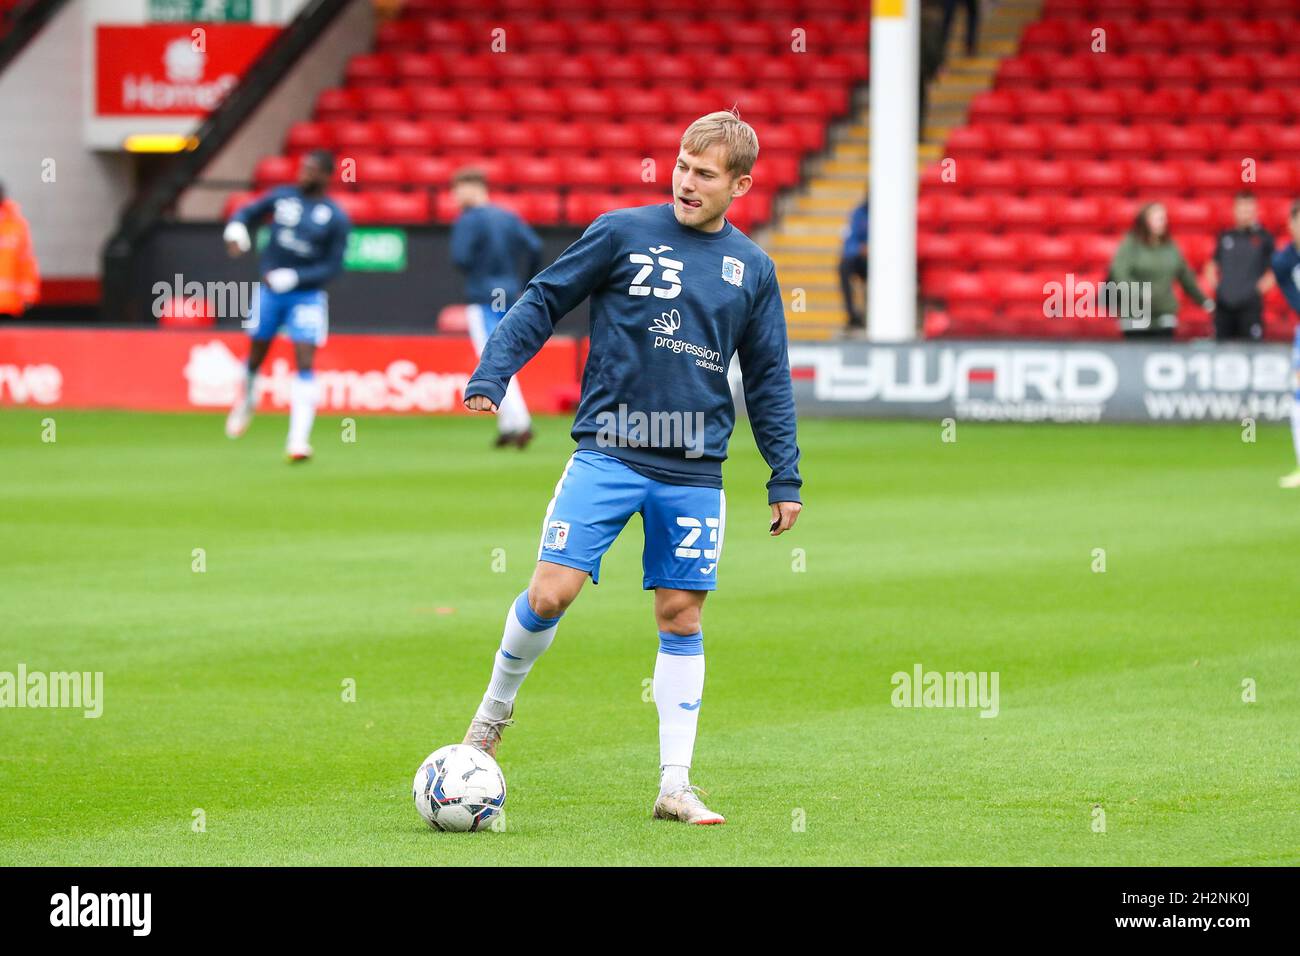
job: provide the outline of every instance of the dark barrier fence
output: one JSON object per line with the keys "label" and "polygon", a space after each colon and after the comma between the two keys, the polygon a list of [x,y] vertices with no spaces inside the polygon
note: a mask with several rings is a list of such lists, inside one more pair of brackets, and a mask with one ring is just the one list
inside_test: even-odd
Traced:
{"label": "dark barrier fence", "polygon": [[[349,250],[346,271],[329,286],[331,331],[345,332],[382,332],[426,333],[434,331],[438,313],[444,306],[464,302],[462,274],[451,264],[449,226],[418,226],[414,227],[357,227]],[[160,301],[183,295],[185,285],[257,281],[257,255],[253,251],[235,260],[227,257],[219,223],[174,223],[161,225],[140,245],[126,280],[129,321],[155,324]],[[550,264],[580,235],[580,230],[567,227],[538,228],[543,244],[543,264]],[[589,316],[585,302],[559,325],[560,334],[586,335]],[[239,314],[218,314],[217,328],[239,328]]]}

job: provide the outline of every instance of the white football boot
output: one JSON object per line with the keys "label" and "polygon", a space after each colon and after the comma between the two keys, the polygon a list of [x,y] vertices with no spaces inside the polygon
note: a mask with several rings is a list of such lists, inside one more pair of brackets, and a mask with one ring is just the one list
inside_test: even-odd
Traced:
{"label": "white football boot", "polygon": [[1300,467],[1294,471],[1284,476],[1279,479],[1279,486],[1282,488],[1294,489],[1292,488],[1300,488]]}
{"label": "white football boot", "polygon": [[253,404],[246,398],[242,398],[232,408],[225,423],[225,431],[228,438],[237,439],[245,433],[253,416]]}
{"label": "white football boot", "polygon": [[313,455],[313,450],[310,444],[305,444],[291,445],[286,448],[286,459],[292,463],[296,463],[309,461]]}
{"label": "white football boot", "polygon": [[722,815],[708,809],[698,795],[699,787],[688,786],[660,795],[656,801],[653,810],[653,818],[669,820],[699,825],[715,825],[727,822]]}

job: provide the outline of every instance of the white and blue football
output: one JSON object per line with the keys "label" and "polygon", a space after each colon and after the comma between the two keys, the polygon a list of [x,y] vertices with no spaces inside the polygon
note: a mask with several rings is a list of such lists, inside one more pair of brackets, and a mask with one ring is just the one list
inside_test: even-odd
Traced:
{"label": "white and blue football", "polygon": [[489,826],[503,811],[506,797],[506,784],[500,767],[492,757],[475,747],[463,744],[443,746],[429,755],[417,771],[413,783],[413,796],[418,811],[429,826],[437,830],[452,832],[475,832]]}

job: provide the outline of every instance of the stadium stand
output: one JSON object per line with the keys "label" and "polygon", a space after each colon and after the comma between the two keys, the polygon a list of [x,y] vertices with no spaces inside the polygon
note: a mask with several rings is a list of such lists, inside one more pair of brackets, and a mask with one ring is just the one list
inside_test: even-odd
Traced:
{"label": "stadium stand", "polygon": [[[801,163],[826,147],[828,126],[849,112],[854,86],[867,80],[867,6],[855,0],[719,0],[709,4],[713,20],[692,20],[689,31],[673,27],[674,13],[696,13],[696,3],[676,0],[547,0],[541,3],[516,0],[408,0],[398,17],[379,26],[373,52],[351,59],[342,86],[320,94],[312,118],[293,125],[281,155],[265,157],[252,173],[254,192],[292,179],[298,154],[319,147],[335,149],[340,161],[339,199],[357,222],[447,223],[456,215],[446,190],[451,173],[461,165],[481,165],[490,176],[494,198],[536,224],[584,225],[608,208],[663,200],[682,128],[702,113],[735,105],[760,134],[762,171],[753,191],[733,206],[732,220],[747,231],[772,219],[776,194],[801,182]],[[811,56],[791,50],[794,29],[800,30]],[[506,45],[507,55],[488,51],[494,38]],[[238,192],[227,202],[227,211],[249,197]],[[355,160],[355,176],[349,179],[347,159]]]}
{"label": "stadium stand", "polygon": [[[863,199],[869,175],[869,108],[864,88],[860,89],[850,119],[830,130],[828,154],[809,163],[803,191],[792,198],[764,244],[775,260],[782,289],[803,288],[806,298],[804,311],[787,310],[791,338],[802,340],[829,339],[846,324],[837,275],[837,267],[843,231],[851,209]],[[922,164],[939,158],[950,129],[965,122],[968,104],[978,92],[989,87],[1001,58],[1015,52],[1024,26],[1040,17],[1039,0],[1003,0],[990,11],[981,26],[978,48],[972,56],[965,51],[964,26],[960,18],[950,37],[943,75],[930,87],[926,120],[918,150]],[[941,4],[925,6],[921,31],[938,29]]]}
{"label": "stadium stand", "polygon": [[[1172,235],[1198,274],[1213,249],[1214,232],[1231,223],[1232,196],[1244,187],[1258,195],[1262,224],[1281,238],[1286,232],[1286,209],[1300,188],[1300,107],[1287,92],[1300,77],[1300,59],[1287,44],[1300,26],[1300,4],[1294,0],[1243,0],[1228,6],[1200,0],[1047,0],[1041,18],[1025,27],[1016,54],[1000,61],[992,88],[973,97],[967,123],[951,131],[942,157],[954,161],[946,179],[942,162],[931,163],[922,174],[918,210],[918,261],[922,299],[933,305],[925,319],[926,336],[1024,336],[1060,338],[1112,338],[1119,334],[1113,318],[1061,319],[1044,317],[1042,286],[1072,273],[1079,279],[1103,281],[1112,254],[1141,204],[1159,199],[1169,210]],[[1265,296],[1265,338],[1289,340],[1295,322],[1275,289]],[[1180,339],[1210,335],[1212,319],[1180,292]]]}

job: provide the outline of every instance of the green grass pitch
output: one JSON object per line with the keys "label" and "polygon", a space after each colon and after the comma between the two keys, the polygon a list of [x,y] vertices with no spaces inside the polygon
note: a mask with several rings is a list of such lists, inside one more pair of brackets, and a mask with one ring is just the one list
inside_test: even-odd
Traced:
{"label": "green grass pitch", "polygon": [[[72,710],[0,709],[0,861],[9,864],[659,864],[1300,864],[1300,817],[1295,812],[1300,716],[1300,496],[1274,484],[1291,463],[1286,431],[1267,427],[1249,444],[1235,425],[1176,427],[959,425],[956,443],[942,443],[940,423],[803,422],[806,510],[793,535],[769,539],[764,466],[742,424],[726,472],[730,516],[718,590],[705,604],[706,688],[693,779],[730,820],[724,828],[693,828],[649,819],[657,778],[656,714],[644,690],[657,650],[650,595],[640,590],[640,526],[635,518],[606,559],[601,586],[588,585],[524,687],[500,756],[510,786],[505,831],[467,835],[430,833],[413,808],[409,786],[418,762],[436,746],[458,741],[484,687],[506,609],[530,575],[543,510],[570,449],[567,420],[545,419],[529,452],[491,450],[488,419],[361,418],[345,444],[337,417],[317,421],[315,462],[293,468],[280,460],[285,419],[262,416],[239,443],[225,440],[219,416],[8,410],[0,416],[0,671],[103,671],[104,715],[92,720]],[[1000,713],[891,706],[891,674],[924,669],[999,673]],[[57,442],[41,441],[44,417],[55,418]]]}

